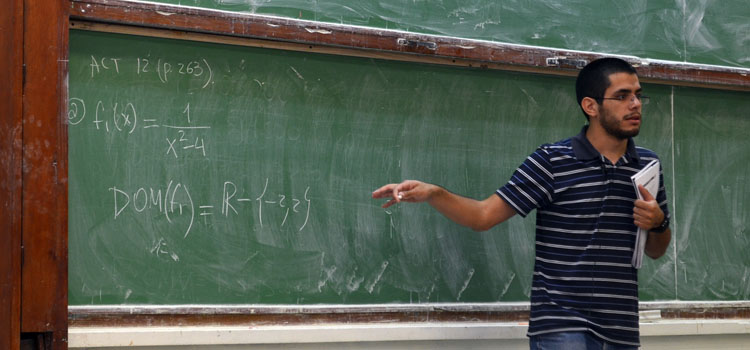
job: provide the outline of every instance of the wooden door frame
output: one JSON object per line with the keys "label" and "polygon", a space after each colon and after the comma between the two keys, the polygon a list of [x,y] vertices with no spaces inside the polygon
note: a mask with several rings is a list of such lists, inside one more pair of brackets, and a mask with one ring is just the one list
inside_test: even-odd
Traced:
{"label": "wooden door frame", "polygon": [[0,258],[0,272],[4,280],[0,286],[0,349],[18,349],[21,345],[22,335],[35,340],[45,349],[67,349],[67,131],[64,116],[67,96],[68,18],[67,1],[51,0],[10,0],[8,10],[0,13],[0,27],[4,33],[0,41],[0,80],[4,85],[0,92],[0,189],[3,193],[0,197],[0,245],[7,250]]}
{"label": "wooden door frame", "polygon": [[0,90],[0,245],[4,251],[0,256],[0,349],[18,349],[20,345],[20,316],[21,228],[21,160],[22,88],[23,67],[22,63],[23,51],[22,43],[23,33],[23,0],[10,0],[5,10],[0,12],[0,29],[3,33],[0,37],[0,80],[5,85]]}

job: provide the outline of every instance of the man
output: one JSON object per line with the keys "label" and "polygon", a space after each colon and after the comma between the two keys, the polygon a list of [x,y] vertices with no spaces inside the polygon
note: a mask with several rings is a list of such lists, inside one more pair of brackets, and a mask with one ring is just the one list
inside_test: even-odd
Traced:
{"label": "man", "polygon": [[604,58],[592,62],[582,69],[576,81],[576,92],[581,109],[589,122],[577,136],[551,144],[542,145],[520,165],[508,183],[487,199],[480,201],[460,196],[435,185],[412,180],[386,185],[373,192],[373,198],[391,198],[383,207],[402,202],[426,202],[453,221],[477,230],[486,230],[518,214],[525,217],[534,209],[538,209],[536,227],[536,255],[532,287],[529,332],[531,349],[634,349],[639,347],[637,270],[631,265],[637,227],[649,231],[644,253],[655,260],[664,254],[671,238],[665,189],[662,174],[656,198],[643,187],[638,188],[644,200],[639,200],[629,178],[657,156],[652,151],[635,146],[633,139],[640,131],[642,105],[649,100],[643,95],[635,69],[625,61],[614,58]]}

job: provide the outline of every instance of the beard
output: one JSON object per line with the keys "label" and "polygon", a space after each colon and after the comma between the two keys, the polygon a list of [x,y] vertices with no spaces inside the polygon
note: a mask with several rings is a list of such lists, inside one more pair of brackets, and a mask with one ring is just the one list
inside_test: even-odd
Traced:
{"label": "beard", "polygon": [[641,127],[639,127],[633,130],[623,130],[620,124],[620,120],[626,120],[628,116],[626,116],[621,119],[619,119],[605,110],[600,108],[600,122],[602,127],[608,134],[621,140],[625,140],[638,135]]}

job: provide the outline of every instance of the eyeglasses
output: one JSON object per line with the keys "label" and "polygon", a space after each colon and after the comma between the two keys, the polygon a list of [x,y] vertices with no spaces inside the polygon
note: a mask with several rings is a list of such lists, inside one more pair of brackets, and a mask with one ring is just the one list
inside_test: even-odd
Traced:
{"label": "eyeglasses", "polygon": [[640,101],[642,105],[646,105],[649,103],[650,97],[644,95],[638,94],[628,94],[626,95],[618,95],[614,97],[594,97],[595,99],[610,100],[614,100],[623,103],[627,102],[630,103],[634,103],[637,98]]}

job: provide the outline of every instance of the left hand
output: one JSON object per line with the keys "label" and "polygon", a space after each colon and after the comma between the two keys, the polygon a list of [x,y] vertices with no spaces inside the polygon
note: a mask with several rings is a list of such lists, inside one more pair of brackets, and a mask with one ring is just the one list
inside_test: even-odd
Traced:
{"label": "left hand", "polygon": [[640,184],[638,188],[644,200],[638,199],[634,202],[634,209],[633,213],[635,225],[647,231],[661,225],[664,219],[664,214],[654,197]]}

